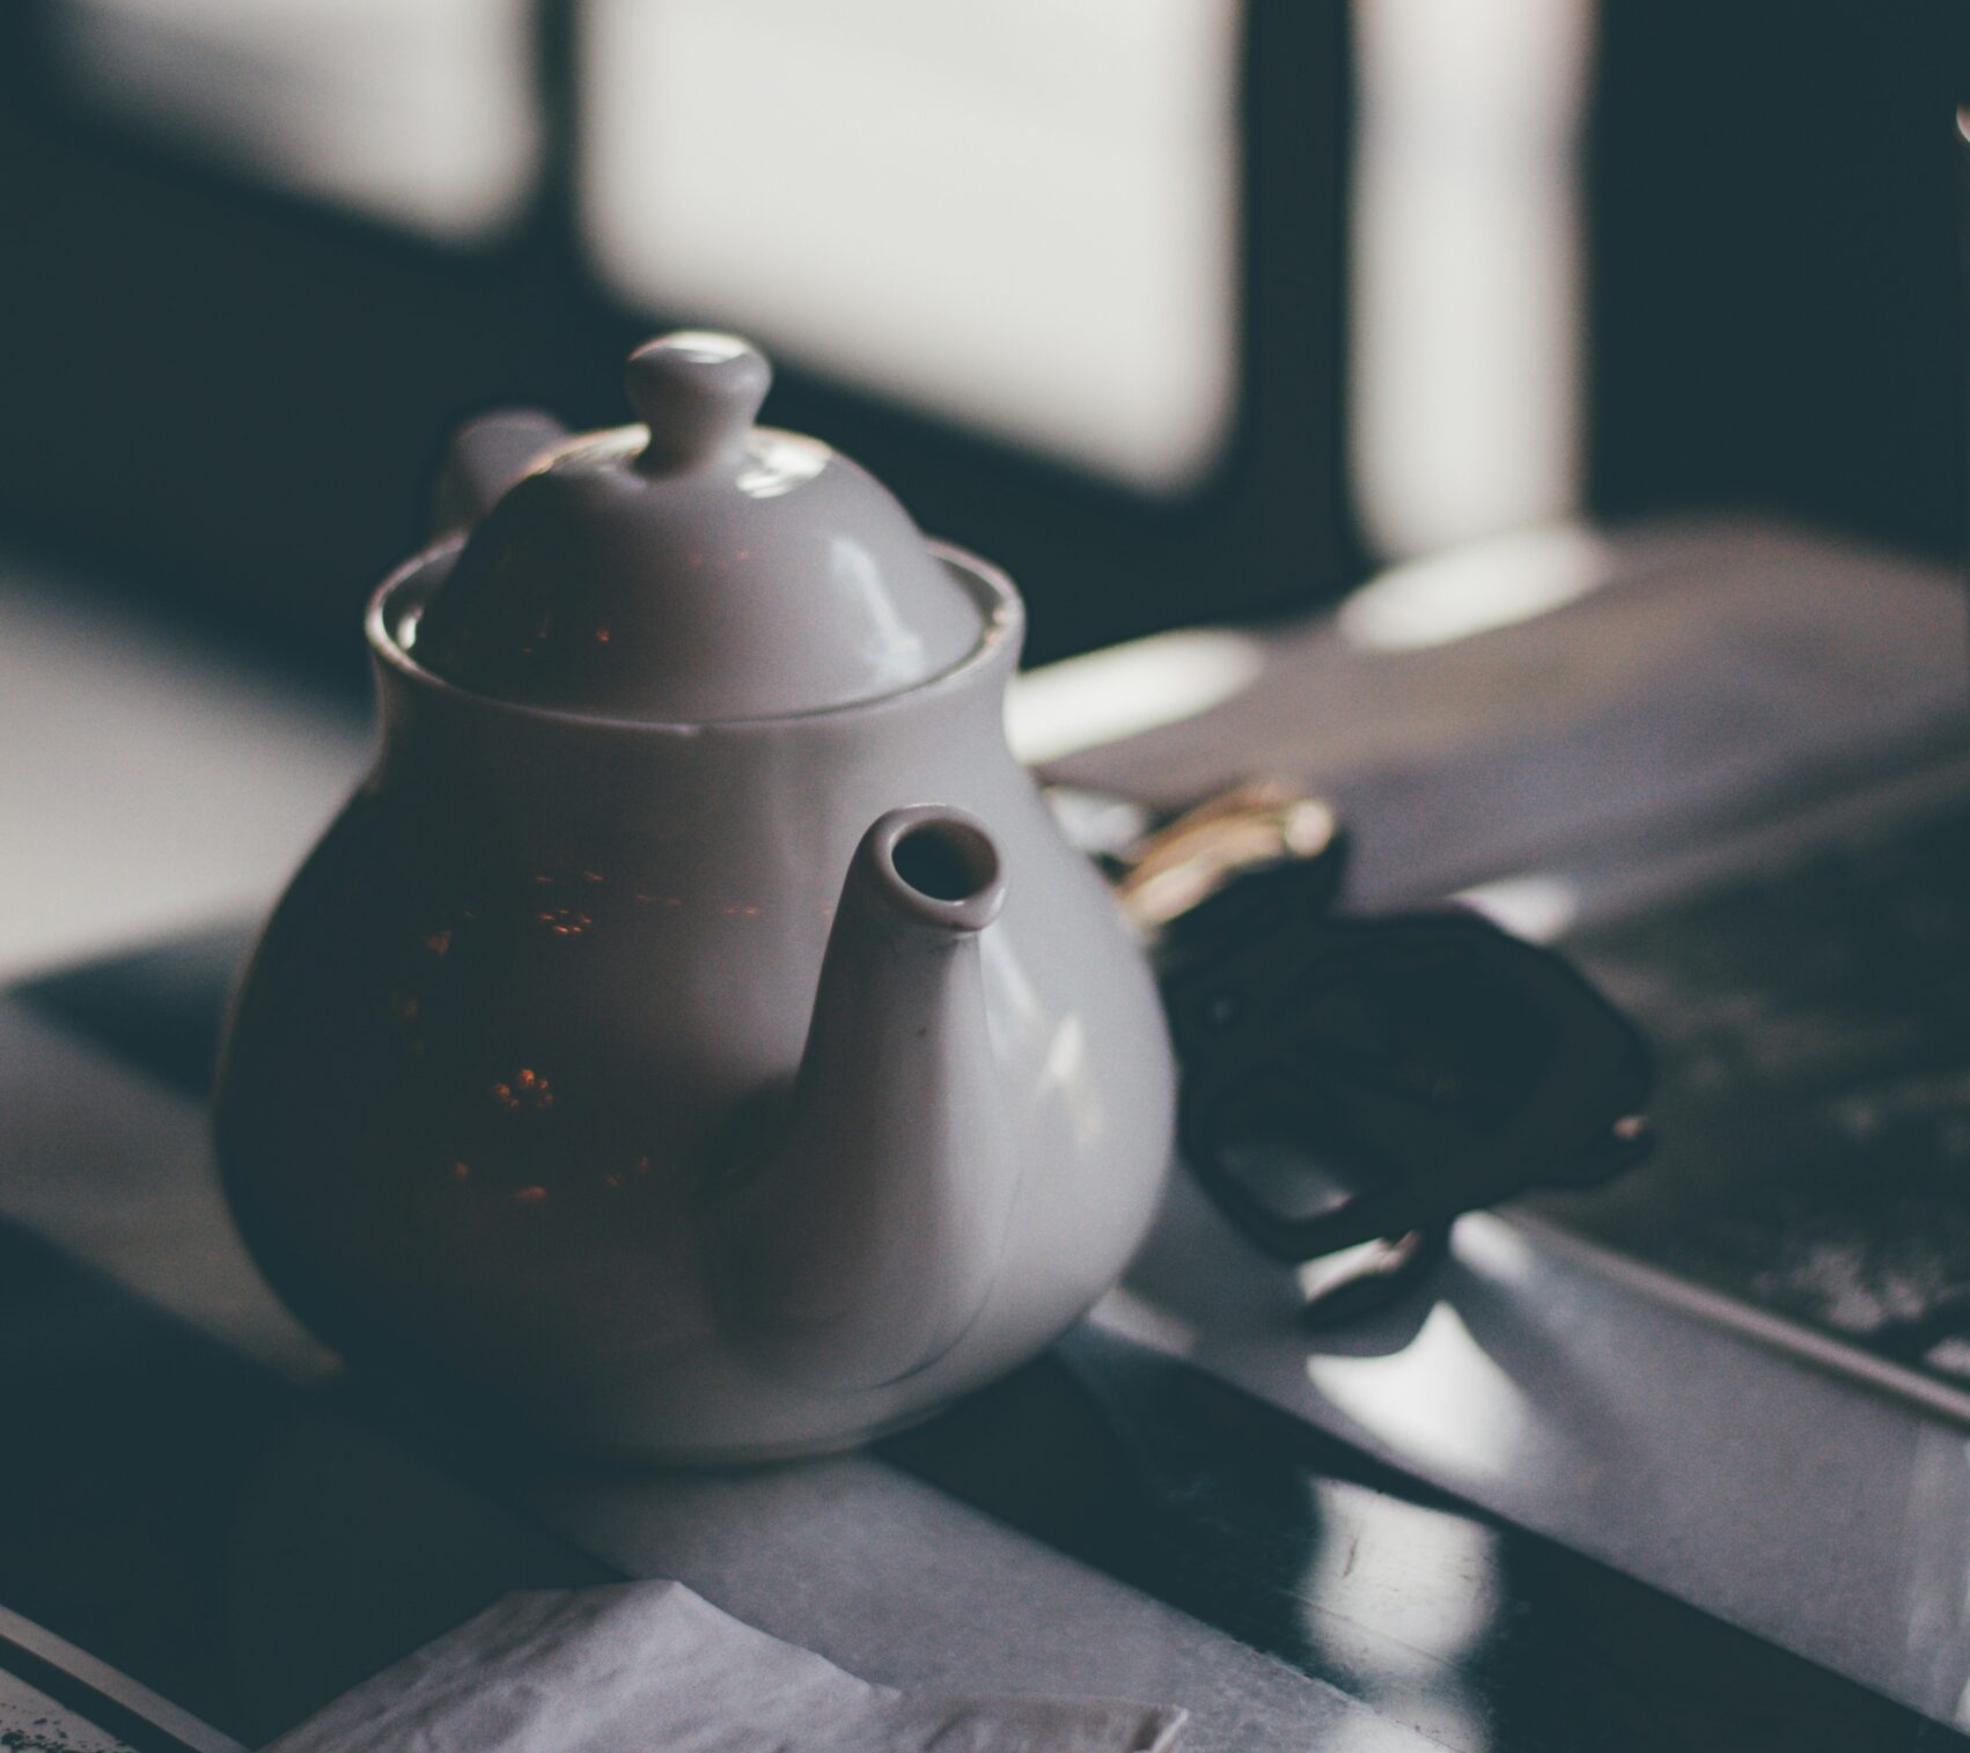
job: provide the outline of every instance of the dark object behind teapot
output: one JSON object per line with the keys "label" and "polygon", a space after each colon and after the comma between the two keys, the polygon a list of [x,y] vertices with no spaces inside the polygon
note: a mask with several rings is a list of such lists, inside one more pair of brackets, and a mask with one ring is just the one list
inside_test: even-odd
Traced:
{"label": "dark object behind teapot", "polygon": [[1370,1263],[1376,1281],[1434,1254],[1419,1235],[1535,1185],[1589,1185],[1647,1155],[1650,1057],[1639,1031],[1559,954],[1521,941],[1476,914],[1455,909],[1373,918],[1339,916],[1346,842],[1321,804],[1264,783],[1212,801],[1139,844],[1123,862],[1117,888],[1139,922],[1157,932],[1155,962],[1180,1062],[1179,1137],[1186,1159],[1214,1200],[1252,1241],[1279,1260],[1296,1263],[1368,1242],[1404,1243]]}

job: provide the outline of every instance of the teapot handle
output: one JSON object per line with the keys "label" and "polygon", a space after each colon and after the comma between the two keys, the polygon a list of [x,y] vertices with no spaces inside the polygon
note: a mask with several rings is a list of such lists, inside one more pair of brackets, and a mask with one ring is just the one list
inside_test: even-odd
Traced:
{"label": "teapot handle", "polygon": [[431,535],[435,539],[471,528],[509,488],[543,462],[549,453],[569,439],[569,430],[549,414],[533,409],[494,410],[464,422],[452,437],[433,492]]}

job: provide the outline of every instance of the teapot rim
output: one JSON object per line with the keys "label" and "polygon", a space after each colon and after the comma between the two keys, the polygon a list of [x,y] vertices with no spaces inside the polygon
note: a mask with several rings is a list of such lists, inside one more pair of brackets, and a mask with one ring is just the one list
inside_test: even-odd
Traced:
{"label": "teapot rim", "polygon": [[420,689],[519,720],[572,729],[700,735],[716,731],[779,728],[844,719],[881,710],[965,685],[977,673],[1002,662],[1015,663],[1025,630],[1024,602],[1004,570],[961,546],[932,536],[924,539],[929,552],[970,596],[979,610],[980,635],[968,652],[954,664],[888,694],[791,712],[705,720],[657,720],[584,713],[505,699],[449,680],[419,662],[397,630],[407,611],[415,610],[416,587],[438,566],[455,558],[470,532],[462,529],[426,547],[391,571],[371,595],[364,615],[364,633],[375,661]]}

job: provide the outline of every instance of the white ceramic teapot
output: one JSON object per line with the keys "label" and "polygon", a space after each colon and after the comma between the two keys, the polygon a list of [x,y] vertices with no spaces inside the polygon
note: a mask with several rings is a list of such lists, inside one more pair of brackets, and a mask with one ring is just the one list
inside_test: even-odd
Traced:
{"label": "white ceramic teapot", "polygon": [[1061,839],[1001,731],[1024,615],[1010,583],[975,557],[925,541],[886,490],[819,442],[753,425],[769,377],[762,357],[731,337],[684,333],[633,354],[627,384],[642,424],[562,440],[474,522],[386,580],[367,617],[383,708],[379,760],[275,911],[236,1000],[222,1059],[216,1126],[223,1180],[248,1243],[276,1288],[319,1333],[354,1359],[484,1396],[561,1444],[672,1459],[762,1458],[843,1445],[917,1417],[1047,1345],[1117,1278],[1151,1221],[1171,1150],[1173,1070],[1157,993],[1103,883]]}

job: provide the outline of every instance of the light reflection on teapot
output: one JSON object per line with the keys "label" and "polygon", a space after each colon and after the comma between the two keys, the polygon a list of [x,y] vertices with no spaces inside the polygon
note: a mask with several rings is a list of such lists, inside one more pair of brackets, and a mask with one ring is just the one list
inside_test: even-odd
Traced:
{"label": "light reflection on teapot", "polygon": [[749,1458],[839,1446],[918,1416],[1042,1348],[1116,1279],[1149,1225],[1170,1157],[1172,1067],[1154,984],[1095,872],[1064,844],[1002,734],[1002,695],[1016,663],[1024,611],[1004,577],[959,550],[927,543],[880,485],[817,442],[755,428],[766,363],[731,337],[685,334],[638,350],[628,380],[643,425],[559,441],[504,490],[515,424],[467,429],[453,455],[451,507],[482,514],[387,580],[367,619],[383,707],[379,761],[275,911],[234,1008],[222,1062],[217,1130],[225,1186],[256,1258],[304,1320],[357,1360],[477,1391],[560,1443],[669,1458]]}

